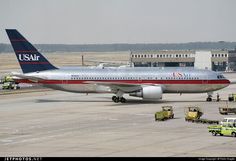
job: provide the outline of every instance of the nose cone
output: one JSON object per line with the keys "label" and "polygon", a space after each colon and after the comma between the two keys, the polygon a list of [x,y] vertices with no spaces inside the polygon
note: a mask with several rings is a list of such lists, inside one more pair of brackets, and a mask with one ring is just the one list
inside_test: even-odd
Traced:
{"label": "nose cone", "polygon": [[226,87],[230,85],[232,83],[227,79],[225,79],[224,83],[224,87]]}
{"label": "nose cone", "polygon": [[224,80],[220,80],[220,84],[219,84],[215,86],[216,88],[216,90],[222,89],[230,85],[232,83],[227,79],[222,79]]}
{"label": "nose cone", "polygon": [[228,85],[232,83],[227,79],[226,78],[226,82]]}

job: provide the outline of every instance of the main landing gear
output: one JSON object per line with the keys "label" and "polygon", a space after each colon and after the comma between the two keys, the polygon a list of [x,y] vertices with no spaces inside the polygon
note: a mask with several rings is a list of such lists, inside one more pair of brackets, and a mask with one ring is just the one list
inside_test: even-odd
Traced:
{"label": "main landing gear", "polygon": [[212,101],[212,97],[213,93],[207,93],[208,96],[206,100],[207,102],[211,102]]}
{"label": "main landing gear", "polygon": [[118,103],[118,102],[125,103],[126,101],[127,100],[123,97],[121,97],[113,96],[112,98],[113,102]]}
{"label": "main landing gear", "polygon": [[126,101],[127,100],[123,97],[124,93],[123,91],[119,90],[116,92],[116,96],[113,96],[112,98],[113,102],[118,103],[118,102],[125,103]]}

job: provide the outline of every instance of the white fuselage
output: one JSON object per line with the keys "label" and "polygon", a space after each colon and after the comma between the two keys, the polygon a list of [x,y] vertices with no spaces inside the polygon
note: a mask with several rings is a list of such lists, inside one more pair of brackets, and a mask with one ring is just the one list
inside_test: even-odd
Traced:
{"label": "white fuselage", "polygon": [[[153,86],[161,86],[164,93],[201,93],[210,92],[221,89],[228,86],[231,82],[222,76],[224,75],[212,71],[206,70],[202,70],[190,68],[170,68],[148,67],[139,67],[131,68],[133,67],[121,68],[110,68],[82,67],[77,68],[60,69],[29,73],[24,75],[38,77],[44,80],[36,82],[39,83],[47,87],[59,90],[82,93],[95,93],[112,92],[112,89],[110,87],[111,83],[114,87],[117,84],[127,86],[129,86],[128,88],[124,88],[124,93],[132,93],[132,86],[128,85]],[[25,80],[21,80],[20,82],[35,83],[34,81]],[[133,89],[135,92],[136,88]]]}

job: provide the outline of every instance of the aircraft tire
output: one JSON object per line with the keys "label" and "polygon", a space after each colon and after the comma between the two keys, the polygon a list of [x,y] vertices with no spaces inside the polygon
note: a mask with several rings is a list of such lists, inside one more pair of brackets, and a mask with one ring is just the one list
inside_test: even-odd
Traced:
{"label": "aircraft tire", "polygon": [[208,97],[206,100],[207,102],[211,102],[212,100],[213,99]]}
{"label": "aircraft tire", "polygon": [[116,97],[116,96],[113,96],[112,99],[115,103],[114,99],[115,101]]}
{"label": "aircraft tire", "polygon": [[123,97],[121,97],[120,100],[121,103],[125,103],[126,101],[127,100]]}
{"label": "aircraft tire", "polygon": [[234,131],[232,134],[233,137],[236,137],[236,133]]}
{"label": "aircraft tire", "polygon": [[120,97],[115,97],[114,100],[115,103],[118,103],[120,101],[119,98]]}
{"label": "aircraft tire", "polygon": [[212,131],[212,135],[215,136],[218,134],[214,131]]}

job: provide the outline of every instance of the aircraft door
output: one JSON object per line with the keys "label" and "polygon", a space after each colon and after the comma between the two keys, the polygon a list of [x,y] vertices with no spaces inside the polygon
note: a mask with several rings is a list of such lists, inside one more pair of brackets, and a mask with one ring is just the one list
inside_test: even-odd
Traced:
{"label": "aircraft door", "polygon": [[62,81],[62,84],[68,84],[68,78],[64,77]]}
{"label": "aircraft door", "polygon": [[62,84],[68,84],[68,80],[62,80]]}
{"label": "aircraft door", "polygon": [[203,80],[202,79],[202,84],[208,84],[208,76],[206,74],[206,78],[205,76]]}
{"label": "aircraft door", "polygon": [[138,82],[141,83],[142,81],[142,77],[140,75],[138,78]]}

